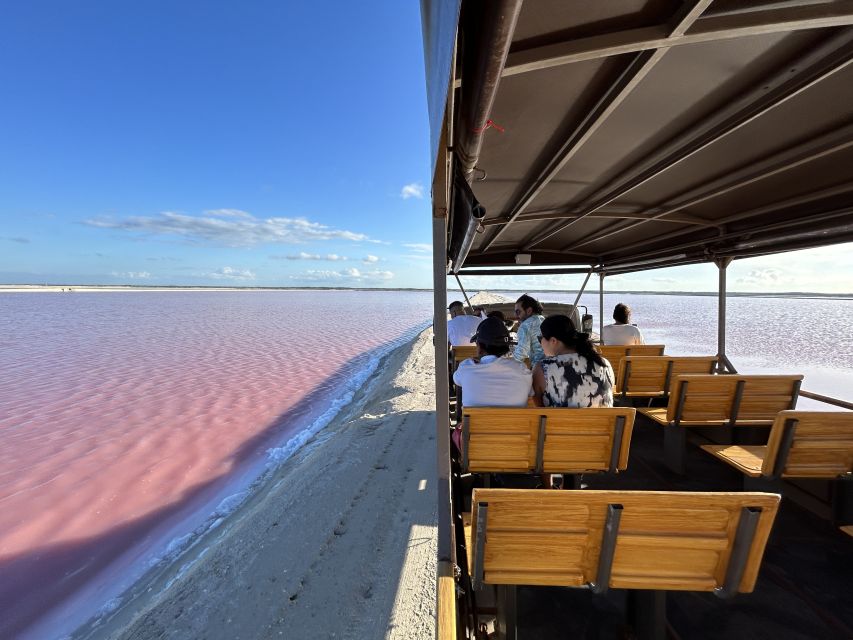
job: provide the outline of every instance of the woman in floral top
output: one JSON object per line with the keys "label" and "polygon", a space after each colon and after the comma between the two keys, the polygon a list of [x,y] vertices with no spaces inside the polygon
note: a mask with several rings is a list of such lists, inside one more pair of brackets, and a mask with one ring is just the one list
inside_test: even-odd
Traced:
{"label": "woman in floral top", "polygon": [[596,352],[587,334],[577,332],[568,317],[560,315],[552,315],[542,321],[538,338],[545,356],[533,370],[534,401],[538,406],[555,407],[613,407],[614,372],[609,362]]}
{"label": "woman in floral top", "polygon": [[531,367],[536,365],[545,355],[537,339],[540,332],[540,326],[544,318],[542,314],[542,305],[533,297],[526,294],[518,299],[515,304],[515,313],[519,323],[517,334],[517,345],[513,353],[513,358],[521,362],[529,358]]}

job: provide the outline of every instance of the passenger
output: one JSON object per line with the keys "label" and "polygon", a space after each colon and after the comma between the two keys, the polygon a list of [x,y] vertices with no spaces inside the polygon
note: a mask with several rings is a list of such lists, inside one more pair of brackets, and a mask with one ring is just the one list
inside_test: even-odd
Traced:
{"label": "passenger", "polygon": [[639,329],[634,325],[630,324],[631,310],[627,305],[620,303],[615,306],[613,314],[613,319],[617,322],[602,327],[602,344],[607,345],[625,345],[644,344],[644,339]]}
{"label": "passenger", "polygon": [[503,312],[499,310],[494,310],[487,313],[487,317],[495,317],[505,324],[506,324],[506,318]]}
{"label": "passenger", "polygon": [[476,316],[466,315],[463,303],[459,301],[455,301],[450,304],[448,308],[450,312],[451,318],[448,322],[448,340],[451,346],[456,346],[469,345],[471,341],[471,337],[475,334],[478,326],[482,319]]}
{"label": "passenger", "polygon": [[454,374],[453,381],[462,388],[464,406],[527,406],[532,386],[531,372],[522,364],[507,356],[510,350],[509,333],[504,323],[497,318],[489,318],[480,322],[473,340],[477,346],[477,357],[463,361]]}
{"label": "passenger", "polygon": [[541,322],[545,319],[542,315],[542,306],[534,297],[524,294],[515,302],[515,313],[519,323],[517,331],[517,343],[513,355],[514,359],[522,363],[528,357],[532,368],[545,356],[537,340]]}
{"label": "passenger", "polygon": [[595,351],[588,334],[577,332],[569,318],[562,315],[551,315],[542,322],[540,340],[545,357],[533,370],[534,403],[538,406],[555,407],[612,407],[615,376],[610,363]]}

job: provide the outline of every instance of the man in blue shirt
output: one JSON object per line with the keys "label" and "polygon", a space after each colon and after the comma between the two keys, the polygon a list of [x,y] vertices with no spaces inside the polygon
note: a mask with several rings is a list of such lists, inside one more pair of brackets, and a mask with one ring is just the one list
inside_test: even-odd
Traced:
{"label": "man in blue shirt", "polygon": [[534,297],[524,294],[515,302],[515,313],[519,323],[517,334],[517,344],[513,353],[513,359],[522,362],[529,357],[531,368],[544,358],[544,354],[538,340],[540,333],[540,325],[544,319],[542,306]]}

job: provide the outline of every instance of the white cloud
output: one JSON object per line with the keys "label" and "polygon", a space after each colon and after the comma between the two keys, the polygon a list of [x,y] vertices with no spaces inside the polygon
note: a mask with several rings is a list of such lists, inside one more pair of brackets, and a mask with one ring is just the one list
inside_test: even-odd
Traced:
{"label": "white cloud", "polygon": [[411,249],[416,252],[421,253],[432,253],[432,245],[424,243],[408,243],[403,245],[405,247]]}
{"label": "white cloud", "polygon": [[348,284],[353,285],[362,283],[372,283],[386,281],[393,279],[394,273],[390,271],[379,270],[363,271],[353,267],[339,271],[331,270],[309,270],[302,273],[289,276],[291,280],[296,280],[305,282],[322,283]]}
{"label": "white cloud", "polygon": [[110,218],[96,218],[85,220],[84,224],[95,227],[145,234],[179,236],[191,242],[229,246],[249,246],[261,244],[296,244],[333,239],[360,242],[381,243],[364,234],[330,227],[304,218],[275,217],[260,219],[240,210],[213,210],[197,216],[171,212],[165,212],[152,216],[133,216],[118,220]]}
{"label": "white cloud", "polygon": [[751,285],[774,285],[778,283],[782,275],[782,271],[775,268],[764,268],[762,269],[755,269],[751,271],[746,275],[741,277],[736,280],[737,283]]}
{"label": "white cloud", "polygon": [[379,257],[372,255],[367,255],[363,260],[364,263],[367,264],[375,263],[379,261]]}
{"label": "white cloud", "polygon": [[217,209],[215,210],[208,210],[204,212],[207,215],[221,217],[229,217],[245,219],[253,219],[252,215],[244,211],[235,209]]}
{"label": "white cloud", "polygon": [[292,254],[283,256],[277,255],[270,256],[270,258],[279,260],[284,259],[293,261],[294,260],[305,260],[328,261],[346,261],[350,258],[336,254],[328,254],[324,255],[316,254],[310,254],[305,252],[301,252],[298,254]]}
{"label": "white cloud", "polygon": [[140,271],[136,272],[132,271],[126,272],[119,272],[113,271],[111,274],[112,276],[120,278],[141,279],[147,279],[151,277],[151,273],[146,271]]}
{"label": "white cloud", "polygon": [[416,198],[421,200],[424,196],[424,188],[422,184],[418,183],[405,184],[401,190],[400,197],[404,199]]}
{"label": "white cloud", "polygon": [[207,275],[212,278],[217,279],[240,280],[253,280],[257,276],[252,271],[247,269],[241,270],[226,266],[214,272]]}

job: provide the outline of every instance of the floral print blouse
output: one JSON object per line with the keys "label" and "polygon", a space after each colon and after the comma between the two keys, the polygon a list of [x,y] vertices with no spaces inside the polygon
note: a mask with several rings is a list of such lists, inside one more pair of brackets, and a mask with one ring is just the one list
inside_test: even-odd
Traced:
{"label": "floral print blouse", "polygon": [[604,360],[606,366],[602,366],[585,357],[575,353],[544,358],[540,363],[545,377],[545,388],[542,399],[544,406],[581,408],[588,407],[613,407],[613,387],[615,380],[613,369],[608,360]]}

